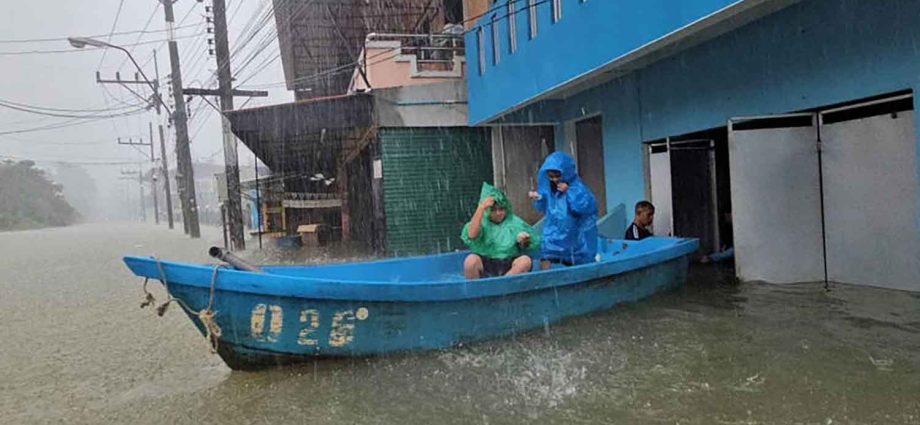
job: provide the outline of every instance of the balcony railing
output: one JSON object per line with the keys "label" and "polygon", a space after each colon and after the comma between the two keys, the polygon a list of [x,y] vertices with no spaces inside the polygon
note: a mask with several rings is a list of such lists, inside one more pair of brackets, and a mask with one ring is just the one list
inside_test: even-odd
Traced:
{"label": "balcony railing", "polygon": [[[365,68],[369,65],[400,56],[415,56],[416,71],[422,72],[427,71],[450,71],[454,69],[455,59],[464,57],[465,52],[463,34],[446,33],[434,34],[410,34],[372,33],[367,36],[366,41],[365,57],[362,58],[362,63]],[[368,56],[367,51],[374,45],[382,45],[386,43],[374,43],[377,42],[395,42],[399,44]]]}

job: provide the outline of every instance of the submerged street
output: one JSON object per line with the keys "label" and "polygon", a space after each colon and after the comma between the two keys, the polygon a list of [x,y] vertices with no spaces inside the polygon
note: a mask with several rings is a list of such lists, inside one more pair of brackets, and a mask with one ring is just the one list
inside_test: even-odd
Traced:
{"label": "submerged street", "polygon": [[[129,273],[120,260],[124,254],[151,255],[178,261],[207,262],[206,247],[221,243],[219,231],[205,226],[201,240],[189,240],[179,232],[148,225],[95,224],[45,230],[0,233],[0,341],[0,423],[31,423],[337,423],[665,423],[669,424],[864,423],[907,424],[920,422],[920,294],[837,285],[827,294],[819,284],[781,286],[732,283],[732,270],[694,266],[687,288],[600,314],[566,321],[539,332],[444,351],[355,360],[325,361],[258,372],[230,372],[176,305],[161,318],[151,309],[140,309],[142,281]],[[165,298],[158,282],[150,283],[159,301]]]}

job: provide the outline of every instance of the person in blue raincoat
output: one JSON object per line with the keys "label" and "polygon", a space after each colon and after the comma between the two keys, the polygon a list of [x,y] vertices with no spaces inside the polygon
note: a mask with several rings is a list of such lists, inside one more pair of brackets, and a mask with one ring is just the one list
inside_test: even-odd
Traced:
{"label": "person in blue raincoat", "polygon": [[596,223],[598,210],[595,196],[576,173],[576,166],[572,157],[562,152],[555,152],[547,157],[539,172],[537,190],[528,193],[535,208],[545,216],[541,253],[541,268],[548,269],[552,262],[569,266],[594,262],[597,252],[597,228]]}

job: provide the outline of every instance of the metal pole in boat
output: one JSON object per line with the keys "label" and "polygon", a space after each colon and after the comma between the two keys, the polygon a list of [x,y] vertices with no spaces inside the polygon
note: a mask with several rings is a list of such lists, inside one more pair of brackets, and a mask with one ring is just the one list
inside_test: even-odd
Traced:
{"label": "metal pole in boat", "polygon": [[212,257],[228,263],[236,269],[239,270],[261,273],[262,272],[261,268],[250,264],[232,253],[228,250],[214,246],[209,249],[208,253]]}
{"label": "metal pole in boat", "polygon": [[220,209],[222,229],[224,245],[224,249],[229,249],[228,242],[227,216],[227,205],[224,203],[220,203],[219,209]]}
{"label": "metal pole in boat", "polygon": [[259,184],[258,164],[258,160],[257,156],[254,151],[255,184],[256,190],[256,205],[257,219],[257,229],[259,245],[259,249],[262,250],[262,219],[263,221],[261,196]]}

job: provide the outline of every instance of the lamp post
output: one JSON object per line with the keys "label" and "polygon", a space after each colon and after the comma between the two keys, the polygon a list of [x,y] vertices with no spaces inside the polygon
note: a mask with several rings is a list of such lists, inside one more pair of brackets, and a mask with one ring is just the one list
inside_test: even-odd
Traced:
{"label": "lamp post", "polygon": [[128,50],[122,47],[99,40],[87,37],[68,37],[67,40],[73,47],[82,49],[87,46],[90,46],[100,48],[111,48],[122,51],[131,61],[152,91],[158,103],[164,107],[169,115],[171,113],[170,108],[166,105],[160,97],[157,89],[147,76]]}
{"label": "lamp post", "polygon": [[[187,128],[185,105],[182,95],[182,87],[178,62],[178,54],[175,46],[175,42],[170,36],[170,54],[173,67],[172,77],[177,110],[174,114],[159,95],[157,88],[149,79],[128,50],[120,46],[88,37],[68,37],[68,41],[74,48],[82,48],[89,46],[100,48],[111,48],[122,51],[131,61],[152,91],[158,103],[164,107],[169,115],[173,117],[177,127],[177,144],[176,148],[177,160],[177,181],[179,185],[179,194],[183,204],[184,223],[187,227],[187,233],[193,238],[199,238],[200,234],[192,165]],[[167,22],[172,22],[172,10],[171,3],[164,2],[167,12]]]}

